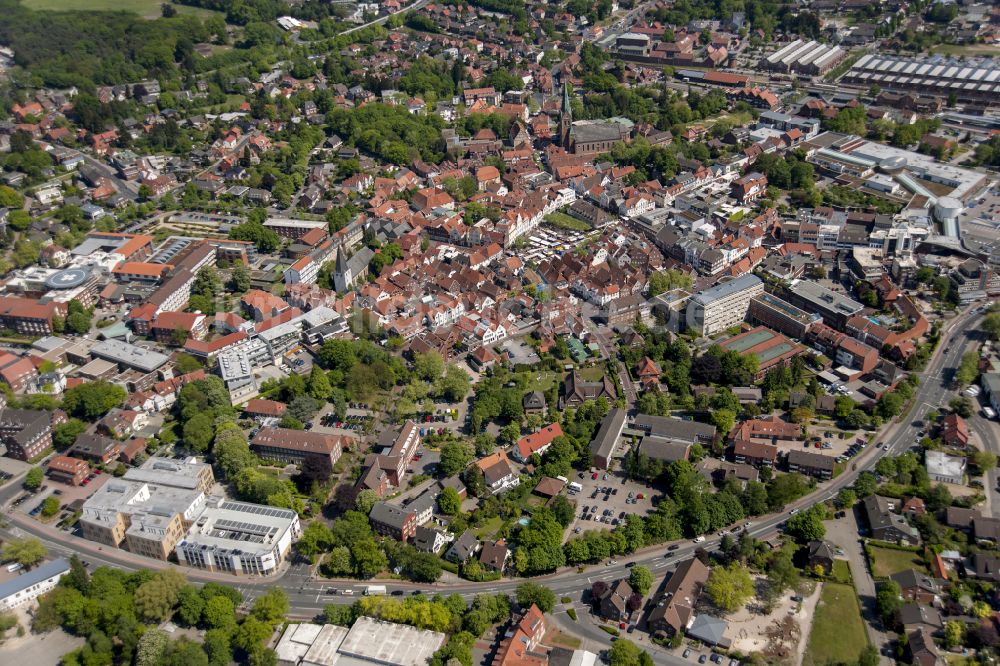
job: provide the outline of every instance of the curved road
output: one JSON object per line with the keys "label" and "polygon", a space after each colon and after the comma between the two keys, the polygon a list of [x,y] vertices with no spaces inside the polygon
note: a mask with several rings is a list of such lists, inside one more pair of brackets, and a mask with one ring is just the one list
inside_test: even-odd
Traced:
{"label": "curved road", "polygon": [[[843,488],[852,484],[860,473],[873,467],[881,456],[900,454],[918,441],[918,426],[927,410],[944,405],[949,393],[950,370],[957,366],[966,347],[976,336],[975,325],[982,315],[967,310],[949,321],[943,329],[939,348],[924,371],[909,414],[884,429],[876,439],[876,445],[868,447],[855,458],[851,468],[810,494],[785,507],[786,512],[759,517],[747,530],[754,537],[765,538],[775,534],[789,511],[831,499]],[[279,584],[288,594],[293,616],[313,617],[328,603],[351,603],[366,587],[357,581],[316,579],[310,566],[296,562],[283,575],[266,580],[242,578],[178,567],[191,581],[223,581],[239,589],[248,600]],[[559,597],[568,596],[577,600],[595,579],[612,580],[627,575],[627,564],[645,564],[658,579],[700,547],[711,550],[719,546],[720,536],[711,536],[703,543],[681,542],[668,560],[663,557],[668,543],[646,548],[616,563],[566,569],[530,580],[543,583]],[[67,555],[77,553],[93,565],[104,565],[126,569],[175,567],[118,550],[106,550],[98,544],[77,538],[43,525],[24,515],[12,515],[14,526],[0,531],[11,536],[33,535],[43,540],[51,552]],[[380,581],[389,591],[407,594],[417,590],[432,593],[457,593],[469,600],[477,593],[512,592],[523,580],[507,579],[488,583],[442,582],[430,585],[404,582]],[[22,491],[15,481],[0,491],[0,506],[5,506]],[[658,663],[678,663],[676,657],[659,650],[653,652]],[[342,590],[354,590],[354,596],[341,595]],[[609,642],[596,634],[588,637]]]}

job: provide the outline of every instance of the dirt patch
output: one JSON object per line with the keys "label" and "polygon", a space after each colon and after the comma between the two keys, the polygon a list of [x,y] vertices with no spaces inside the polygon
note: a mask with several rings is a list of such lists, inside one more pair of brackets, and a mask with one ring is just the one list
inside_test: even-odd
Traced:
{"label": "dirt patch", "polygon": [[15,610],[20,626],[25,629],[23,636],[16,636],[17,628],[12,628],[6,634],[10,637],[0,645],[0,663],[8,664],[21,663],[37,666],[54,666],[60,663],[62,656],[84,645],[85,639],[71,635],[60,629],[44,634],[34,634],[30,632],[31,618],[24,606]]}
{"label": "dirt patch", "polygon": [[788,663],[800,663],[805,646],[804,636],[808,636],[814,612],[819,599],[821,586],[817,585],[809,592],[803,592],[803,602],[793,601],[791,597],[798,593],[791,590],[785,592],[770,613],[763,613],[759,606],[752,603],[726,618],[729,625],[726,635],[732,640],[732,648],[737,651],[748,653],[760,652],[773,660]]}

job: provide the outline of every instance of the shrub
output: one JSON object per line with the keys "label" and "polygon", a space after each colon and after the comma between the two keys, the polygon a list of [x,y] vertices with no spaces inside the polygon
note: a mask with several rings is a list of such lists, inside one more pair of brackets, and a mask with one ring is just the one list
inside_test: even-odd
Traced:
{"label": "shrub", "polygon": [[573,621],[577,621],[577,614],[575,610],[576,609],[571,608],[567,610],[567,614]]}

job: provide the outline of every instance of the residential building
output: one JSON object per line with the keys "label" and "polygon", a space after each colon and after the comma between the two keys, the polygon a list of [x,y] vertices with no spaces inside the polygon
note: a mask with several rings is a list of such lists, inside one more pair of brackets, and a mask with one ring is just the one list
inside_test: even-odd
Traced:
{"label": "residential building", "polygon": [[504,451],[498,451],[472,463],[482,471],[487,486],[494,495],[519,485],[520,478],[511,465]]}
{"label": "residential building", "polygon": [[664,586],[662,595],[648,617],[648,625],[653,632],[668,636],[687,630],[695,618],[697,603],[703,588],[708,579],[709,568],[699,558],[691,558],[680,563]]}
{"label": "residential building", "polygon": [[546,651],[538,650],[539,645],[546,632],[546,628],[543,614],[534,603],[520,615],[514,615],[506,630],[490,666],[548,666],[550,657]]}
{"label": "residential building", "polygon": [[632,596],[633,591],[626,579],[619,579],[609,586],[603,597],[600,599],[599,604],[601,616],[607,619],[618,621],[622,619],[628,614],[627,605],[628,599]]}
{"label": "residential building", "polygon": [[548,449],[556,438],[562,436],[563,432],[559,423],[552,423],[537,432],[527,435],[519,439],[514,446],[511,453],[515,460],[524,463],[534,454],[543,455]]}
{"label": "residential building", "polygon": [[369,517],[373,530],[379,534],[393,538],[399,541],[407,541],[415,536],[417,524],[416,514],[412,509],[400,507],[384,502],[376,502],[370,512]]}
{"label": "residential building", "polygon": [[605,374],[599,382],[584,381],[574,368],[566,377],[563,385],[562,406],[566,408],[577,408],[588,400],[596,400],[603,397],[610,403],[614,403],[617,399],[617,389],[614,379]]}
{"label": "residential building", "polygon": [[30,461],[52,447],[52,429],[67,420],[66,414],[61,410],[48,411],[5,408],[0,411],[0,443],[9,457],[24,461]]}
{"label": "residential building", "polygon": [[67,456],[56,456],[49,461],[46,471],[51,479],[70,485],[77,486],[81,485],[90,472],[90,467],[86,461],[80,459]]}
{"label": "residential building", "polygon": [[930,605],[936,605],[940,600],[942,589],[940,583],[932,577],[912,569],[908,569],[888,576],[891,579],[898,583],[901,589],[901,597],[905,600],[914,601]]}
{"label": "residential building", "polygon": [[959,415],[954,413],[950,413],[943,418],[942,429],[942,438],[945,444],[952,447],[963,449],[967,447],[969,440],[969,430],[964,419]]}
{"label": "residential building", "polygon": [[873,495],[864,498],[863,507],[869,523],[872,538],[893,543],[904,543],[910,545],[916,545],[920,543],[919,531],[909,524],[904,516],[895,511],[899,500]]}
{"label": "residential building", "polygon": [[796,472],[815,477],[820,480],[832,480],[835,467],[835,459],[831,456],[802,450],[794,449],[788,452],[786,461],[789,472]]}
{"label": "residential building", "polygon": [[470,530],[466,529],[452,544],[446,552],[445,559],[458,564],[465,564],[476,553],[479,548],[480,544],[474,533]]}
{"label": "residential building", "polygon": [[745,319],[752,299],[764,293],[763,282],[755,275],[747,274],[740,277],[724,282],[695,294],[689,299],[686,310],[686,327],[701,336],[711,336],[738,325]]}
{"label": "residential building", "polygon": [[503,538],[496,541],[488,541],[483,543],[479,555],[479,561],[483,568],[487,570],[502,573],[510,556],[510,550]]}

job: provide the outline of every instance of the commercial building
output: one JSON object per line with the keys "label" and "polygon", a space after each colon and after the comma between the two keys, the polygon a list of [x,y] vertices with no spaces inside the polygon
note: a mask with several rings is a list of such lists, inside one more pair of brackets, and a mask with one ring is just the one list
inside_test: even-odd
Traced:
{"label": "commercial building", "polygon": [[251,441],[251,449],[263,459],[295,464],[315,463],[332,470],[333,466],[339,459],[343,449],[343,440],[340,436],[275,427],[263,427]]}
{"label": "commercial building", "polygon": [[927,450],[925,454],[925,465],[929,478],[933,481],[954,484],[963,484],[966,468],[966,458],[948,455],[942,451]]}
{"label": "commercial building", "polygon": [[176,548],[178,561],[193,567],[236,574],[264,575],[276,571],[290,551],[292,544],[301,534],[299,518],[295,511],[262,505],[212,498]]}
{"label": "commercial building", "polygon": [[169,356],[117,340],[112,339],[99,342],[91,348],[90,353],[93,357],[103,359],[117,364],[120,369],[133,369],[145,373],[150,373],[159,369],[169,361]]}
{"label": "commercial building", "polygon": [[386,622],[363,616],[356,620],[350,629],[335,625],[321,625],[305,623],[289,624],[275,648],[279,662],[284,666],[363,666],[366,662],[381,666],[426,666],[435,652],[445,643],[446,634],[418,629],[412,626]]}
{"label": "commercial building", "polygon": [[819,314],[807,312],[770,293],[764,293],[751,300],[748,312],[747,319],[750,323],[765,326],[792,338],[803,339],[811,327],[823,319]]}
{"label": "commercial building", "polygon": [[599,469],[609,469],[609,462],[612,458],[627,421],[627,411],[616,407],[611,409],[604,418],[598,431],[590,445],[592,464]]}
{"label": "commercial building", "polygon": [[13,330],[22,335],[38,336],[52,334],[52,317],[59,314],[65,314],[65,310],[60,310],[59,305],[51,302],[43,304],[31,299],[9,296],[0,296],[0,327]]}
{"label": "commercial building", "polygon": [[80,524],[84,538],[114,547],[123,547],[131,552],[160,560],[166,560],[184,535],[184,531],[201,513],[206,502],[205,493],[112,478],[84,503]]}
{"label": "commercial building", "polygon": [[764,293],[764,283],[755,275],[747,274],[717,285],[693,295],[688,302],[686,313],[687,328],[703,336],[711,336],[738,325],[746,318],[751,299]]}
{"label": "commercial building", "polygon": [[291,239],[296,239],[300,238],[313,229],[321,229],[326,230],[329,224],[324,220],[303,220],[287,218],[269,218],[264,222],[264,226],[274,231],[280,236]]}
{"label": "commercial building", "polygon": [[25,572],[10,580],[0,583],[0,611],[7,612],[29,603],[38,597],[50,591],[55,587],[62,576],[69,572],[70,568],[69,563],[66,559],[62,558],[44,563],[33,569]]}
{"label": "commercial building", "polygon": [[126,480],[193,491],[199,491],[209,495],[214,483],[214,475],[210,464],[199,462],[194,458],[181,461],[160,457],[149,457],[140,467],[127,470],[124,476]]}
{"label": "commercial building", "polygon": [[759,63],[761,68],[766,70],[786,73],[795,72],[807,75],[822,75],[831,69],[848,54],[841,46],[832,46],[813,41],[804,41],[800,39],[796,39],[775,52],[763,58]]}
{"label": "commercial building", "polygon": [[813,281],[805,280],[794,280],[787,290],[788,302],[806,312],[817,314],[821,316],[826,324],[835,329],[841,331],[845,329],[847,320],[861,312],[863,308],[862,304],[841,293],[836,292]]}

